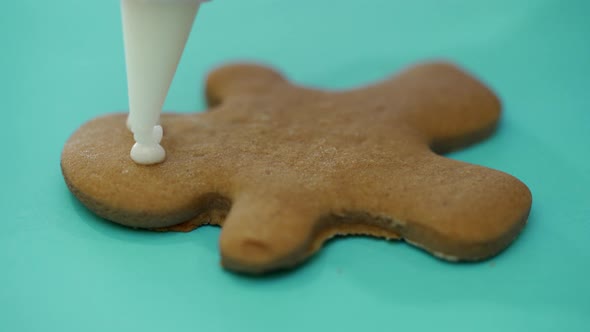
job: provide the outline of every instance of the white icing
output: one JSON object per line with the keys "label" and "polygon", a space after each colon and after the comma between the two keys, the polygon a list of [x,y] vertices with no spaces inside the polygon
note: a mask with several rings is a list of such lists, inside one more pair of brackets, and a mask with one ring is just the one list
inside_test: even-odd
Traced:
{"label": "white icing", "polygon": [[197,12],[200,5],[205,0],[121,0],[121,4],[127,73],[129,102],[129,115],[127,123],[129,129],[133,132],[136,143],[131,149],[130,156],[136,163],[149,165],[162,162],[165,158],[165,152],[160,143],[163,134],[162,129],[159,125],[160,114],[170,86],[187,41]]}

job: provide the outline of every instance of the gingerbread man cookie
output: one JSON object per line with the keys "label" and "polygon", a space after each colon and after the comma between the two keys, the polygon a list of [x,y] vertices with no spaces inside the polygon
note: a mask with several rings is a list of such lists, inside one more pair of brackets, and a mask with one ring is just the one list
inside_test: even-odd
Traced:
{"label": "gingerbread man cookie", "polygon": [[326,240],[337,235],[361,234],[391,239],[401,239],[445,260],[481,260],[497,254],[513,241],[526,223],[533,198],[527,186],[512,176],[499,171],[446,158],[438,155],[484,139],[493,132],[499,119],[501,106],[495,95],[480,82],[452,64],[426,63],[412,67],[389,79],[360,89],[345,91],[325,91],[297,86],[272,69],[253,64],[229,65],[216,70],[208,77],[206,96],[211,108],[207,112],[191,114],[165,114],[161,121],[165,133],[161,143],[167,151],[166,160],[161,164],[145,166],[135,164],[127,154],[134,139],[126,127],[126,114],[109,115],[92,120],[73,134],[64,147],[61,164],[67,185],[83,204],[99,216],[126,226],[156,230],[190,230],[205,224],[221,225],[220,248],[223,267],[235,271],[257,274],[295,266],[319,250]]}

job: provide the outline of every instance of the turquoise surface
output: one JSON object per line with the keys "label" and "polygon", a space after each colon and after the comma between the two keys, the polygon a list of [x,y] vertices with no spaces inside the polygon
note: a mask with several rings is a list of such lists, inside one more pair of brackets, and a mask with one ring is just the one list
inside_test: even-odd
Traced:
{"label": "turquoise surface", "polygon": [[475,264],[447,264],[408,245],[363,238],[348,238],[330,242],[318,256],[296,271],[268,278],[245,278],[221,270],[217,248],[218,228],[208,227],[186,234],[157,234],[118,227],[94,217],[69,194],[59,171],[60,152],[67,138],[80,125],[93,117],[127,108],[127,98],[118,1],[22,0],[4,2],[0,9],[0,108],[3,115],[0,206],[2,210],[0,240],[0,331],[358,331],[362,330],[545,331],[590,331],[590,37],[590,1],[533,0],[527,1],[386,1],[242,1],[216,0],[203,6],[166,104],[167,109],[188,112],[203,109],[202,82],[208,70],[227,61],[249,59],[272,63],[298,83],[330,88],[350,88],[376,80],[417,61],[443,57],[459,63],[490,85],[503,100],[505,112],[498,132],[492,139],[450,157],[503,170],[522,179],[535,196],[529,224],[513,246],[493,260]]}

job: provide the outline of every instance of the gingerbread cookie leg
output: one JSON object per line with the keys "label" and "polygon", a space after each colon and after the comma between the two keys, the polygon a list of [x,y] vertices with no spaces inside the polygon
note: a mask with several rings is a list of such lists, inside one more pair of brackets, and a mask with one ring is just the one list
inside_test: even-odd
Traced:
{"label": "gingerbread cookie leg", "polygon": [[401,225],[398,229],[399,234],[407,241],[441,258],[456,261],[473,261],[487,258],[503,250],[515,239],[526,223],[531,203],[531,195],[527,187],[517,179],[505,173],[483,167],[448,159],[425,151],[417,160],[418,164],[409,169],[402,169],[409,166],[397,165],[405,176],[402,181],[397,177],[381,178],[378,186],[374,187],[375,196],[373,200],[365,202],[365,206],[374,205],[374,209],[390,216]]}

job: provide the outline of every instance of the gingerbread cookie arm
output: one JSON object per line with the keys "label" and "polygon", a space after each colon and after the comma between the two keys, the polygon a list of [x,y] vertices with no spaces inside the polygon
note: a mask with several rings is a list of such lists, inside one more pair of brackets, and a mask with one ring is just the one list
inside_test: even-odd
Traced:
{"label": "gingerbread cookie arm", "polygon": [[312,241],[319,215],[316,202],[307,198],[305,194],[296,189],[283,188],[285,189],[255,190],[247,191],[237,195],[229,214],[224,222],[220,238],[220,248],[223,265],[232,270],[251,273],[260,273],[276,269],[292,266],[306,258],[311,252]]}
{"label": "gingerbread cookie arm", "polygon": [[259,95],[272,93],[273,90],[288,85],[286,81],[281,74],[269,68],[254,64],[235,64],[222,67],[212,71],[208,76],[206,83],[206,98],[209,106],[213,107],[219,104],[226,98],[230,96],[249,95]]}

